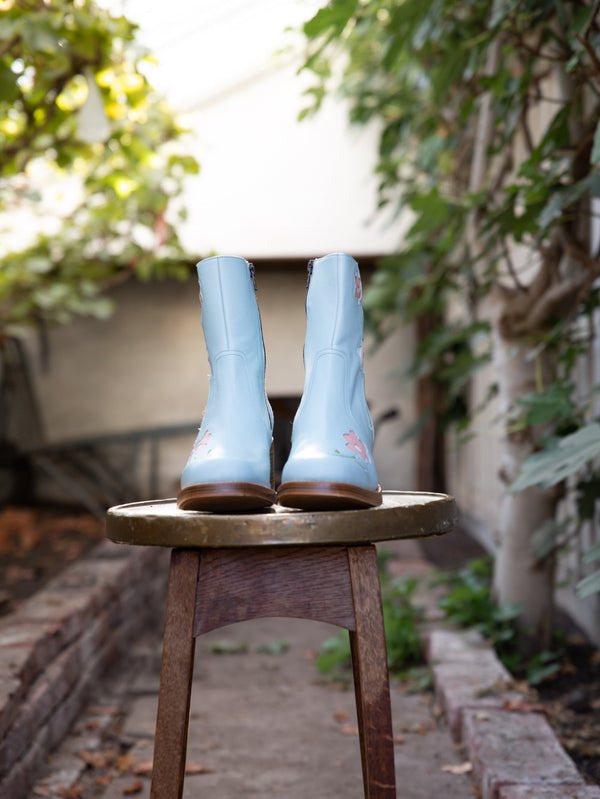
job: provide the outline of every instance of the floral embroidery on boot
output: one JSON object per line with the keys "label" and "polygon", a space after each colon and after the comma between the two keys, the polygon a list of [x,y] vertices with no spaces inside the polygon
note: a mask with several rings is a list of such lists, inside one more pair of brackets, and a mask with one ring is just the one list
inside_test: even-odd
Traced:
{"label": "floral embroidery on boot", "polygon": [[207,447],[209,441],[212,436],[210,432],[206,431],[202,437],[194,445],[192,451],[192,456],[197,458],[201,454],[201,450],[205,447]]}
{"label": "floral embroidery on boot", "polygon": [[357,302],[360,302],[362,295],[362,285],[360,275],[356,274],[355,277],[355,286],[354,295]]}
{"label": "floral embroidery on boot", "polygon": [[364,444],[353,430],[351,430],[346,434],[342,434],[347,443],[345,446],[352,451],[359,455],[362,460],[368,463],[370,461],[367,449]]}

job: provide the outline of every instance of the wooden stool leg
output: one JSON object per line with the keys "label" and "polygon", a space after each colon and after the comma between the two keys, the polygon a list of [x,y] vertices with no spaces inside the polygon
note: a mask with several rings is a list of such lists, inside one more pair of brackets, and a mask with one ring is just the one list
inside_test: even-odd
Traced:
{"label": "wooden stool leg", "polygon": [[151,789],[151,799],[180,799],[182,795],[185,769],[189,714],[195,645],[193,634],[196,589],[199,571],[200,553],[194,550],[173,550],[172,555],[167,598],[160,681]]}
{"label": "wooden stool leg", "polygon": [[386,645],[384,633],[380,585],[375,546],[347,548],[353,598],[356,629],[350,632],[350,638],[359,729],[365,795],[366,799],[396,799],[394,752]]}

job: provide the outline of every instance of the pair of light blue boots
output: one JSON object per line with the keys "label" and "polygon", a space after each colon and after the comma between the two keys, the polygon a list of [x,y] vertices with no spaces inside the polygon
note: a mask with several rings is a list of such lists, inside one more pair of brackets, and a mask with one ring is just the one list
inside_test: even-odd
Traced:
{"label": "pair of light blue boots", "polygon": [[363,321],[361,280],[357,262],[350,255],[335,253],[309,262],[309,278],[306,305],[307,327],[304,350],[305,382],[302,399],[293,423],[291,452],[282,472],[282,482],[276,492],[273,487],[271,462],[273,414],[265,392],[265,353],[259,312],[255,297],[254,267],[241,257],[219,256],[204,259],[197,265],[203,328],[210,366],[208,401],[196,441],[183,472],[177,503],[180,509],[223,512],[257,510],[275,503],[304,510],[354,509],[380,505],[382,496],[372,456],[374,429],[365,398],[363,362]]}

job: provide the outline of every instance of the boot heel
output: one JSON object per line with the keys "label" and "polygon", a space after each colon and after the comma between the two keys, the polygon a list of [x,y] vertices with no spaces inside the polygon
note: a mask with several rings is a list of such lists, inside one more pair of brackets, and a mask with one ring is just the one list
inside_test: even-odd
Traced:
{"label": "boot heel", "polygon": [[277,500],[278,504],[288,507],[311,511],[326,510],[360,509],[379,506],[382,502],[382,492],[379,485],[376,490],[370,490],[346,483],[320,481],[289,481],[281,484],[277,493]]}
{"label": "boot heel", "polygon": [[177,507],[182,510],[191,510],[209,512],[242,512],[260,510],[272,505],[276,500],[276,491],[258,484],[239,482],[231,482],[229,483],[205,483],[186,487],[179,492],[177,499]]}

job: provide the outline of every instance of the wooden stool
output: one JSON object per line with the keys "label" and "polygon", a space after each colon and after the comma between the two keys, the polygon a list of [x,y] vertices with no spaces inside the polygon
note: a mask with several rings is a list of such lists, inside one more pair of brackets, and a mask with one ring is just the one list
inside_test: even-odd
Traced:
{"label": "wooden stool", "polygon": [[297,617],[327,622],[349,629],[358,721],[365,799],[396,799],[392,726],[387,659],[375,541],[434,536],[450,531],[457,517],[454,499],[442,494],[384,492],[383,504],[378,508],[348,511],[301,512],[275,506],[266,512],[224,515],[177,510],[174,500],[145,502],[113,507],[108,512],[107,534],[114,542],[173,547],[168,589],[152,779],[151,799],[180,799],[183,790],[195,641],[197,635],[239,621],[261,617]]}

